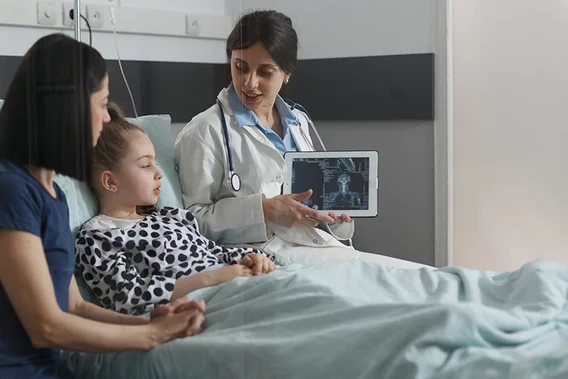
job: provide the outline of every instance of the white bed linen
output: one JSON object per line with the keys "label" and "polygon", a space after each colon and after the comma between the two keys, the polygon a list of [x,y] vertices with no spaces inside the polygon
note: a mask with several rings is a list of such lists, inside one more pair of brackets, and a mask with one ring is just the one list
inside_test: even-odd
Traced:
{"label": "white bed linen", "polygon": [[296,263],[306,266],[309,265],[318,265],[348,260],[358,260],[372,262],[392,267],[408,269],[430,268],[434,267],[418,263],[377,254],[362,252],[351,248],[331,247],[320,248],[308,247],[295,247],[278,252],[277,257],[278,261],[284,265]]}

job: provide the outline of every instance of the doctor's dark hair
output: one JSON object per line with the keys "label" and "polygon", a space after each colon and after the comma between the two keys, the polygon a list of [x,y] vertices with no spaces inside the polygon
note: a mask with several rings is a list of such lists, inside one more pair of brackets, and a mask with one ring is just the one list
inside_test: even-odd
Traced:
{"label": "doctor's dark hair", "polygon": [[38,40],[23,57],[9,87],[0,115],[0,158],[4,158],[19,166],[29,165],[52,170],[79,180],[89,180],[91,169],[93,141],[91,119],[91,95],[100,90],[107,71],[106,63],[100,54],[94,49],[63,34],[51,34]]}
{"label": "doctor's dark hair", "polygon": [[[91,183],[91,187],[98,196],[97,186],[98,174],[105,170],[114,171],[120,163],[125,157],[130,145],[130,137],[133,132],[140,132],[146,134],[143,129],[127,120],[119,106],[113,103],[109,103],[107,107],[110,117],[110,121],[104,125],[97,143],[93,151],[93,175]],[[140,206],[136,208],[138,214],[148,214],[155,210],[155,206]]]}
{"label": "doctor's dark hair", "polygon": [[262,43],[273,59],[283,71],[290,74],[294,72],[297,63],[298,47],[298,37],[290,18],[282,13],[272,10],[265,11],[254,11],[243,16],[237,23],[228,38],[226,46],[226,52],[228,61],[230,61],[233,50],[239,50],[246,49],[258,42]]}

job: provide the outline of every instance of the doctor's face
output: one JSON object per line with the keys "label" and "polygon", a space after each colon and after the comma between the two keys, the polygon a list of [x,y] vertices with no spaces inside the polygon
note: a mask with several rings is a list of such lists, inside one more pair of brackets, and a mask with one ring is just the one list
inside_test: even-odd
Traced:
{"label": "doctor's face", "polygon": [[233,50],[231,56],[231,72],[232,82],[239,97],[245,106],[256,113],[271,111],[277,96],[285,81],[289,80],[290,74],[284,72],[276,63],[261,43],[258,42],[247,49],[239,50]]}

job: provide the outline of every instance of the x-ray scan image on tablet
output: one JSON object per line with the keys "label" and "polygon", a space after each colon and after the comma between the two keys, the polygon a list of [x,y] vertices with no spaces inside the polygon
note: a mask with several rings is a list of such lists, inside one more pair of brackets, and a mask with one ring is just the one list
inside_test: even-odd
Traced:
{"label": "x-ray scan image on tablet", "polygon": [[378,153],[374,151],[349,151],[333,152],[289,152],[285,154],[287,169],[283,192],[284,194],[299,193],[312,189],[314,194],[302,203],[316,210],[328,213],[346,214],[352,217],[373,217],[377,216],[378,190]]}

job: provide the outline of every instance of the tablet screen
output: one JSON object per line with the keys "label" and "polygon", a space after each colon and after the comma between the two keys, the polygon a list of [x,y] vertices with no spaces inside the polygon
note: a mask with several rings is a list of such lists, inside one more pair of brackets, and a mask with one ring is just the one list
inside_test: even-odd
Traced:
{"label": "tablet screen", "polygon": [[339,158],[319,157],[317,158],[294,158],[292,162],[292,176],[291,185],[293,193],[300,193],[309,189],[313,189],[313,195],[302,203],[318,210],[367,210],[369,206],[369,193],[370,161],[369,157],[353,158]]}

